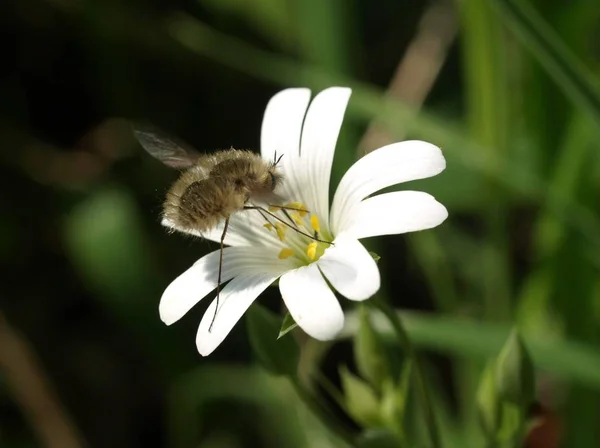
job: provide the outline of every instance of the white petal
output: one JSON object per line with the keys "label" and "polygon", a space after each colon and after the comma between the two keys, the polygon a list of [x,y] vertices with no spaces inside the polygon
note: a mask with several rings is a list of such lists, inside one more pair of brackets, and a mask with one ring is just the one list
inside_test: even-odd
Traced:
{"label": "white petal", "polygon": [[[242,210],[231,215],[224,243],[233,246],[266,246],[274,248],[281,248],[280,241],[276,238],[276,234],[267,230],[264,226],[266,222],[257,210]],[[205,238],[216,242],[220,242],[224,226],[224,219],[213,229],[202,235]]]}
{"label": "white petal", "polygon": [[355,239],[343,235],[334,240],[335,245],[326,250],[324,254],[318,261],[320,269],[335,289],[350,300],[364,300],[372,296],[380,289],[380,274],[376,263],[362,244]]}
{"label": "white petal", "polygon": [[311,212],[319,217],[328,228],[329,210],[329,185],[332,165],[336,144],[346,109],[351,93],[351,88],[333,87],[322,91],[314,98],[309,107],[302,132],[300,155],[300,164],[295,172],[303,187],[299,193]]}
{"label": "white petal", "polygon": [[[177,321],[210,292],[216,288],[217,284],[219,257],[219,249],[200,259],[191,267],[172,282],[163,293],[159,306],[159,314],[164,323],[169,325]],[[290,260],[278,260],[277,252],[265,251],[258,251],[254,248],[244,247],[229,247],[223,249],[222,279],[223,283],[240,274],[275,273],[294,268]]]}
{"label": "white petal", "polygon": [[282,276],[279,282],[280,292],[288,310],[295,321],[306,333],[318,340],[332,340],[343,327],[344,316],[342,309],[334,294],[325,281],[316,264],[313,264],[288,272]]}
{"label": "white petal", "polygon": [[439,225],[447,218],[448,214],[446,208],[427,193],[415,191],[400,191],[374,196],[363,201],[354,210],[353,214],[346,222],[344,233],[359,239],[373,236],[397,234],[428,229]]}
{"label": "white petal", "polygon": [[310,90],[303,88],[294,88],[281,91],[272,97],[266,108],[262,124],[261,137],[261,153],[264,160],[273,161],[275,156],[283,156],[278,166],[284,177],[283,185],[276,192],[288,200],[295,200],[299,189],[296,185],[293,166],[300,153],[300,142],[303,122],[310,99]]}
{"label": "white petal", "polygon": [[366,197],[382,189],[399,183],[433,176],[444,170],[446,163],[440,149],[432,144],[420,141],[406,141],[389,145],[374,151],[368,154],[359,160],[346,172],[339,185],[334,197],[331,214],[331,225],[335,234],[339,234],[344,230],[346,225],[345,220],[353,214],[353,209]]}
{"label": "white petal", "polygon": [[243,275],[238,276],[225,286],[220,295],[218,312],[215,317],[216,299],[209,306],[202,319],[197,333],[196,342],[199,353],[204,356],[208,355],[221,343],[253,302],[280,274]]}

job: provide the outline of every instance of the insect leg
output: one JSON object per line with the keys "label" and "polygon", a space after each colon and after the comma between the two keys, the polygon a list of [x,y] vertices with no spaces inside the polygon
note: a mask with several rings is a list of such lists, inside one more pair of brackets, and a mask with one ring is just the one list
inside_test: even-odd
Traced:
{"label": "insect leg", "polygon": [[256,210],[262,213],[264,213],[279,221],[293,230],[313,240],[327,244],[334,245],[333,242],[325,241],[315,237],[291,225],[284,220],[272,213],[266,209],[260,206],[244,206],[244,209],[251,210]]}
{"label": "insect leg", "polygon": [[295,228],[298,228],[298,226],[287,211],[286,209],[283,209],[281,210],[288,219],[292,224]]}
{"label": "insect leg", "polygon": [[228,227],[229,223],[229,217],[227,217],[225,221],[223,232],[221,236],[220,243],[220,249],[219,266],[218,273],[217,288],[216,305],[214,314],[211,323],[209,327],[209,332],[211,332],[219,307],[219,301],[221,285],[222,270],[223,256],[223,251],[224,241]]}

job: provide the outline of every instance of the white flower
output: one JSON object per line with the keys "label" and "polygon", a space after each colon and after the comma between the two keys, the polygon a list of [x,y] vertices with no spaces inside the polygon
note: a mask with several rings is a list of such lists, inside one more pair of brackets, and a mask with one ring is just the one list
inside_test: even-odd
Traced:
{"label": "white flower", "polygon": [[[204,356],[210,354],[224,339],[251,304],[269,285],[279,278],[279,287],[284,303],[297,324],[309,335],[320,340],[332,339],[342,329],[344,318],[342,309],[327,281],[342,295],[351,300],[362,301],[374,295],[381,285],[378,266],[358,239],[373,236],[404,233],[436,227],[446,219],[448,211],[429,194],[415,191],[400,191],[368,197],[381,189],[403,182],[434,176],[445,168],[445,160],[439,148],[423,141],[409,141],[388,145],[361,158],[344,175],[329,207],[329,181],[336,142],[351,92],[348,88],[333,87],[319,93],[310,104],[310,90],[301,88],[287,89],[275,95],[266,108],[262,127],[261,154],[265,160],[272,161],[275,153],[284,155],[279,165],[284,181],[277,193],[286,200],[305,205],[309,213],[292,212],[293,217],[306,232],[312,234],[317,230],[320,240],[333,241],[333,245],[315,241],[281,225],[271,228],[256,210],[240,211],[231,217],[223,251],[222,282],[230,281],[221,290],[218,311],[210,332],[209,327],[215,313],[216,299],[210,304],[201,321],[196,340],[198,351]],[[168,325],[177,321],[217,286],[219,249],[202,258],[169,285],[162,296],[159,308],[161,319]],[[222,225],[203,237],[218,242],[223,229]],[[277,215],[285,218],[280,210]]]}

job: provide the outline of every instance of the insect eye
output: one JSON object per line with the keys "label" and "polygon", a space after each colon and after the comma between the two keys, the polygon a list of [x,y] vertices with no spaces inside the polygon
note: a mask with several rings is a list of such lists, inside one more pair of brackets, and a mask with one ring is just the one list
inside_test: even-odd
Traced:
{"label": "insect eye", "polygon": [[268,173],[270,174],[271,186],[272,189],[275,189],[276,186],[278,181],[277,177],[272,173]]}

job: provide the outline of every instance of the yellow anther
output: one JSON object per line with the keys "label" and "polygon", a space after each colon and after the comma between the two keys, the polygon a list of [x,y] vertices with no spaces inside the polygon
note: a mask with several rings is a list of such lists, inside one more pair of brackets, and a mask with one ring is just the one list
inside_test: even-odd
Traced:
{"label": "yellow anther", "polygon": [[294,255],[294,251],[291,249],[287,248],[283,248],[280,252],[278,256],[279,259],[284,259],[289,258],[289,257]]}
{"label": "yellow anther", "polygon": [[320,232],[320,225],[318,217],[316,215],[312,215],[311,218],[311,225],[314,231],[316,232]]}
{"label": "yellow anther", "polygon": [[280,241],[284,241],[283,240],[285,237],[285,232],[286,228],[283,224],[279,223],[276,223],[275,225],[275,229],[277,233],[277,235]]}
{"label": "yellow anther", "polygon": [[269,223],[265,223],[263,226],[268,230],[271,231],[273,229],[273,225]]}
{"label": "yellow anther", "polygon": [[286,208],[292,209],[297,212],[301,216],[299,217],[304,217],[308,212],[307,207],[303,204],[299,202],[291,202],[285,205]]}
{"label": "yellow anther", "polygon": [[271,212],[277,212],[281,210],[281,207],[272,205],[268,207],[268,210]]}
{"label": "yellow anther", "polygon": [[317,242],[314,242],[314,241],[309,244],[308,244],[306,252],[310,260],[314,260],[316,256],[317,244]]}
{"label": "yellow anther", "polygon": [[298,226],[304,226],[304,222],[303,221],[298,213],[290,213],[290,215],[291,217]]}

